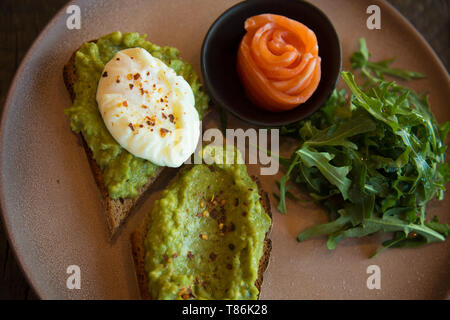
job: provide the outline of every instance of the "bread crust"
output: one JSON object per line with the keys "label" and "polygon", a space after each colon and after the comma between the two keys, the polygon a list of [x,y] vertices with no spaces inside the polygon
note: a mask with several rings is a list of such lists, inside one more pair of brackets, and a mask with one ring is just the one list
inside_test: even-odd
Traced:
{"label": "bread crust", "polygon": [[[110,232],[111,240],[115,239],[116,235],[128,216],[132,213],[133,209],[140,201],[145,193],[164,170],[164,167],[159,167],[153,176],[149,179],[147,183],[139,189],[139,194],[134,198],[126,198],[112,199],[109,195],[105,186],[102,173],[93,156],[92,152],[82,134],[79,134],[95,180],[98,187],[101,193],[102,200],[105,211],[108,227]],[[72,103],[75,99],[74,85],[77,78],[75,64],[75,60],[76,50],[63,68],[63,77],[65,85],[69,93]],[[92,40],[91,42],[96,42],[96,40]]]}
{"label": "bread crust", "polygon": [[[145,250],[144,243],[147,231],[149,215],[146,215],[138,229],[131,233],[130,239],[132,256],[134,263],[137,281],[141,297],[144,300],[150,300],[151,298],[148,285],[148,277],[145,271]],[[258,300],[261,290],[264,273],[269,265],[270,255],[272,247],[272,243],[269,237],[272,229],[272,223],[265,236],[263,250],[263,254],[260,260],[258,271],[258,277],[255,282],[255,284],[258,290]],[[266,212],[273,221],[269,197],[267,193],[263,189],[259,179],[255,176],[252,176],[253,181],[257,184],[261,204]]]}

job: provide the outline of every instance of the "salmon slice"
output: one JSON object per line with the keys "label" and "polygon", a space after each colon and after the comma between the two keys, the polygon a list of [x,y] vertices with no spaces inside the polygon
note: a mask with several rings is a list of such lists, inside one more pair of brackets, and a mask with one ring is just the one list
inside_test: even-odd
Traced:
{"label": "salmon slice", "polygon": [[280,15],[270,14],[261,14],[247,19],[244,26],[247,31],[240,44],[238,52],[237,65],[238,74],[248,96],[256,105],[273,112],[279,112],[292,109],[307,101],[318,87],[321,77],[321,60],[318,54],[319,50],[316,36],[313,31],[300,22]]}

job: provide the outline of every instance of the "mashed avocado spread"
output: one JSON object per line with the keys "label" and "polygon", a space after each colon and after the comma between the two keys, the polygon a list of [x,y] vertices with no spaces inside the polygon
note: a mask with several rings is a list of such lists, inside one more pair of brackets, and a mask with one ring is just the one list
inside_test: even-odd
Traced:
{"label": "mashed avocado spread", "polygon": [[93,154],[93,157],[103,173],[104,184],[108,191],[110,197],[114,199],[133,197],[137,196],[140,189],[156,171],[157,166],[146,160],[134,156],[120,146],[109,133],[99,112],[96,99],[96,92],[98,83],[105,65],[119,51],[127,48],[142,47],[155,57],[161,60],[183,77],[191,86],[195,99],[195,105],[201,119],[208,107],[209,99],[207,95],[202,89],[197,75],[190,64],[182,60],[177,49],[170,47],[160,47],[145,40],[146,36],[135,33],[125,33],[115,32],[99,38],[96,43],[90,42],[84,43],[76,53],[75,64],[77,78],[74,85],[75,99],[72,107],[66,109],[65,113],[70,119],[71,127],[74,132],[82,134]]}
{"label": "mashed avocado spread", "polygon": [[[258,270],[263,251],[265,236],[271,226],[271,219],[262,206],[256,183],[250,179],[245,164],[222,164],[214,163],[210,165],[202,164],[195,165],[181,173],[178,179],[162,192],[160,199],[155,202],[149,218],[149,224],[145,244],[145,268],[148,275],[150,295],[152,299],[257,299],[259,293],[255,283],[258,277]],[[216,147],[206,147],[205,152],[216,152]]]}

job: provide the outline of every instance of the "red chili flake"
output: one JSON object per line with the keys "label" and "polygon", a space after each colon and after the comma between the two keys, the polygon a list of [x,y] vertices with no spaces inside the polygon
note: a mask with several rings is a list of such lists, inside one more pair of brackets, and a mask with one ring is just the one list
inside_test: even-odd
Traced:
{"label": "red chili flake", "polygon": [[105,71],[102,76],[103,77],[107,77],[108,75],[107,71]]}
{"label": "red chili flake", "polygon": [[130,90],[132,90],[134,86],[133,84],[129,84]]}
{"label": "red chili flake", "polygon": [[166,133],[170,133],[168,132],[170,131],[164,128],[160,128],[160,134],[163,138],[164,137],[168,134]]}
{"label": "red chili flake", "polygon": [[116,58],[117,61],[120,61],[120,58]]}
{"label": "red chili flake", "polygon": [[146,116],[145,119],[147,119],[146,123],[151,126],[154,126],[155,124],[155,120],[154,116],[150,117]]}
{"label": "red chili flake", "polygon": [[123,104],[126,108],[128,105],[127,101],[124,101]]}
{"label": "red chili flake", "polygon": [[167,119],[167,115],[166,117],[165,113],[162,113],[162,117],[165,119]]}
{"label": "red chili flake", "polygon": [[171,123],[174,123],[174,115],[173,114],[169,114],[169,119]]}
{"label": "red chili flake", "polygon": [[200,212],[196,214],[196,218],[197,217],[201,218],[203,216],[201,212]]}
{"label": "red chili flake", "polygon": [[215,261],[217,257],[218,256],[214,253],[211,253],[209,256],[209,258],[213,261]]}
{"label": "red chili flake", "polygon": [[141,124],[138,126],[141,128],[144,126]]}
{"label": "red chili flake", "polygon": [[140,88],[140,91],[141,95],[144,95],[144,89],[142,88]]}
{"label": "red chili flake", "polygon": [[231,264],[227,264],[226,267],[227,269],[231,270],[232,269],[232,265]]}
{"label": "red chili flake", "polygon": [[133,57],[129,57],[133,60],[135,58]]}
{"label": "red chili flake", "polygon": [[230,250],[234,250],[235,249],[235,245],[231,243],[228,245],[228,246]]}
{"label": "red chili flake", "polygon": [[163,98],[161,98],[160,101],[162,104],[164,102]]}
{"label": "red chili flake", "polygon": [[151,75],[150,74],[150,72],[147,72],[147,76]]}
{"label": "red chili flake", "polygon": [[187,256],[187,257],[191,262],[192,260],[194,257],[194,256],[191,251],[188,251]]}
{"label": "red chili flake", "polygon": [[138,73],[137,73],[133,76],[134,80],[136,80],[140,78],[140,74]]}
{"label": "red chili flake", "polygon": [[132,123],[128,123],[130,124],[128,125],[133,132],[134,130],[134,128]]}
{"label": "red chili flake", "polygon": [[120,80],[118,79],[117,78],[116,83],[120,83]]}
{"label": "red chili flake", "polygon": [[177,258],[178,256],[177,252],[176,254],[175,252],[172,256],[172,258]]}
{"label": "red chili flake", "polygon": [[145,105],[140,106],[144,109],[147,109],[149,107]]}

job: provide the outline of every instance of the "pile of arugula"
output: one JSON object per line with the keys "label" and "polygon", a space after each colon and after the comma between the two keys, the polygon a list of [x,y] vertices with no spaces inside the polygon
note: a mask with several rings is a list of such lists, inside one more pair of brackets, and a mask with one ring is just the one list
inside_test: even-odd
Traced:
{"label": "pile of arugula", "polygon": [[314,226],[300,233],[297,239],[301,241],[320,235],[328,235],[327,248],[334,249],[340,240],[352,237],[362,237],[381,231],[394,233],[392,240],[383,243],[383,248],[378,252],[391,247],[417,247],[431,242],[444,241],[450,230],[449,224],[439,223],[436,217],[430,221],[426,221],[426,203],[432,199],[443,200],[446,182],[450,181],[450,166],[445,161],[446,137],[450,129],[450,122],[438,125],[428,105],[427,96],[420,96],[412,90],[385,80],[385,74],[405,80],[425,77],[418,73],[389,67],[394,59],[378,62],[370,62],[365,39],[360,39],[360,50],[352,55],[351,60],[353,69],[360,69],[366,82],[361,88],[356,84],[352,73],[344,71],[340,74],[353,95],[346,100],[346,90],[335,90],[325,106],[306,120],[281,129],[282,134],[292,136],[300,142],[300,146],[289,159],[280,157],[280,162],[288,170],[279,183],[280,192],[278,209],[286,214],[286,196],[294,197],[288,190],[287,181],[291,180],[303,188],[316,201],[326,207],[331,222]]}

